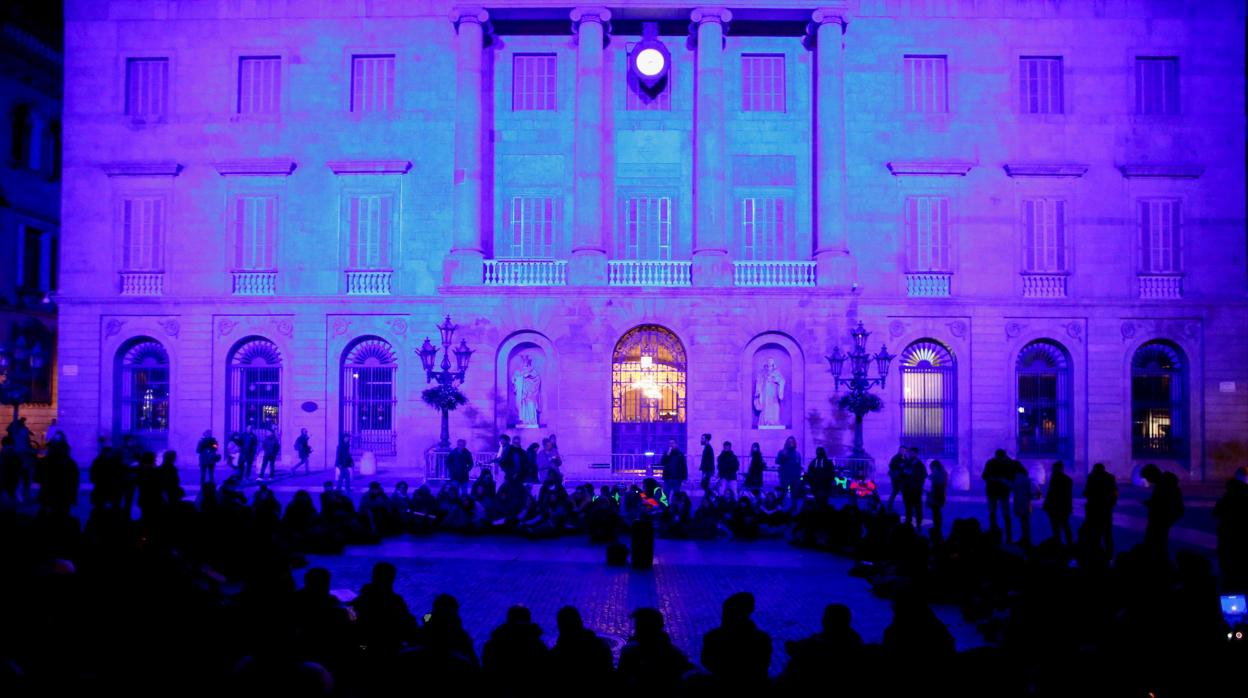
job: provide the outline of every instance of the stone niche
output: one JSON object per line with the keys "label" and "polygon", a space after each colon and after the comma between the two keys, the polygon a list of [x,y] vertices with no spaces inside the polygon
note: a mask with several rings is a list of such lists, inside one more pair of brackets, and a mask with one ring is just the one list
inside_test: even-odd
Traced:
{"label": "stone niche", "polygon": [[[747,345],[743,353],[741,367],[742,425],[747,442],[737,449],[742,453],[747,453],[751,443],[758,441],[765,457],[771,460],[789,436],[796,437],[801,451],[804,447],[804,363],[800,348],[792,338],[782,333],[770,332],[757,336]],[[771,401],[780,396],[778,407]],[[783,384],[782,392],[778,389],[781,380]]]}
{"label": "stone niche", "polygon": [[[525,331],[511,335],[500,346],[497,354],[495,390],[496,430],[536,429],[553,430],[557,422],[556,417],[558,410],[558,374],[556,356],[552,344],[548,338],[537,332]],[[517,382],[522,383],[525,391],[537,393],[528,400],[529,406],[522,405],[517,392]],[[527,420],[521,420],[522,407],[526,407]]]}

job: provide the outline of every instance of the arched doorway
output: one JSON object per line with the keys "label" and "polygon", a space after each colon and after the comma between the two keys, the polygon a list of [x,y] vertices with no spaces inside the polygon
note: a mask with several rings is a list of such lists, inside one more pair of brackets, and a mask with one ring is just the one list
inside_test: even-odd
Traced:
{"label": "arched doorway", "polygon": [[901,405],[902,423],[901,443],[906,446],[918,448],[923,458],[957,458],[956,360],[947,346],[933,339],[922,339],[911,344],[902,352],[899,370],[901,375],[902,391]]}
{"label": "arched doorway", "polygon": [[665,450],[669,440],[675,440],[683,450],[687,442],[686,409],[686,357],[682,342],[670,331],[658,325],[643,325],[632,329],[619,340],[613,354],[612,442],[613,468],[617,470],[643,469],[655,456]]}
{"label": "arched doorway", "polygon": [[161,343],[149,337],[138,337],[124,344],[117,354],[116,377],[114,396],[114,434],[116,438],[134,436],[144,448],[155,451],[166,448],[170,423],[170,364],[168,352]]}
{"label": "arched doorway", "polygon": [[377,456],[393,456],[397,454],[396,387],[397,359],[392,345],[383,339],[369,336],[356,339],[344,352],[341,364],[340,417],[339,434],[349,433],[351,437],[351,449],[356,455],[370,450]]}
{"label": "arched doorway", "polygon": [[1072,457],[1071,400],[1070,358],[1064,347],[1052,340],[1036,340],[1025,346],[1016,359],[1017,413],[1017,447],[1020,456],[1068,459]]}
{"label": "arched doorway", "polygon": [[230,354],[228,362],[226,436],[250,427],[258,433],[271,432],[280,438],[281,387],[282,359],[278,347],[271,341],[262,337],[247,337],[236,344]]}
{"label": "arched doorway", "polygon": [[1138,459],[1165,458],[1183,461],[1187,458],[1188,417],[1187,412],[1187,367],[1182,352],[1175,344],[1162,340],[1148,342],[1136,350],[1132,358],[1131,373],[1132,456]]}

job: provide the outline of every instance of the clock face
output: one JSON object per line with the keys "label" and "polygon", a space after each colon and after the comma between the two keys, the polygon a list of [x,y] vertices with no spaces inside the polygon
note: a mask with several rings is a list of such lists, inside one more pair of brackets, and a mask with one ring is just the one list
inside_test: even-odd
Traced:
{"label": "clock face", "polygon": [[665,57],[661,52],[653,48],[646,48],[639,52],[635,57],[635,65],[638,72],[643,75],[648,77],[652,77],[660,74],[665,66]]}

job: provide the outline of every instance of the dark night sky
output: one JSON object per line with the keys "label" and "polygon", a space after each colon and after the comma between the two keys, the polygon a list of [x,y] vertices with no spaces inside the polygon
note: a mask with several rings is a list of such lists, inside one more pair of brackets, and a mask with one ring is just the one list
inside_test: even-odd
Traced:
{"label": "dark night sky", "polygon": [[58,50],[62,49],[63,37],[63,0],[4,0],[0,5],[0,16],[5,22],[15,24],[43,40]]}

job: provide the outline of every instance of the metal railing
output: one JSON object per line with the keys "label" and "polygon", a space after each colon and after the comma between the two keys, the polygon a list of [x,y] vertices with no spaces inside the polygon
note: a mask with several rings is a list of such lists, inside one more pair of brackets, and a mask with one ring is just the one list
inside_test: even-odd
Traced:
{"label": "metal railing", "polygon": [[[447,480],[446,457],[450,452],[431,449],[425,452],[426,480]],[[497,454],[495,451],[473,451],[474,468],[483,468],[491,470],[497,479],[499,474],[496,466],[493,462]],[[471,473],[474,478],[477,473]]]}
{"label": "metal railing", "polygon": [[920,273],[906,273],[907,295],[911,297],[946,297],[950,296],[952,274],[944,272],[924,272]]}
{"label": "metal railing", "polygon": [[371,270],[367,271],[347,271],[347,295],[390,295],[392,291],[392,271],[386,270]]}
{"label": "metal railing", "polygon": [[1067,276],[1063,274],[1040,274],[1024,273],[1022,277],[1023,283],[1023,297],[1028,298],[1065,298],[1067,294]]}
{"label": "metal railing", "polygon": [[163,296],[163,272],[120,272],[120,293],[124,296]]}
{"label": "metal railing", "polygon": [[564,286],[567,284],[567,261],[550,259],[495,259],[484,261],[484,286],[539,287]]}
{"label": "metal railing", "polygon": [[816,263],[812,261],[733,261],[734,284],[739,287],[812,287],[816,285]]}
{"label": "metal railing", "polygon": [[274,295],[276,291],[276,283],[277,271],[237,271],[232,273],[232,294],[243,296],[267,296]]}
{"label": "metal railing", "polygon": [[1169,275],[1139,274],[1139,298],[1144,299],[1182,299],[1182,275]]}
{"label": "metal railing", "polygon": [[673,287],[687,287],[691,285],[691,261],[647,260],[609,260],[608,265],[608,282],[610,286]]}

